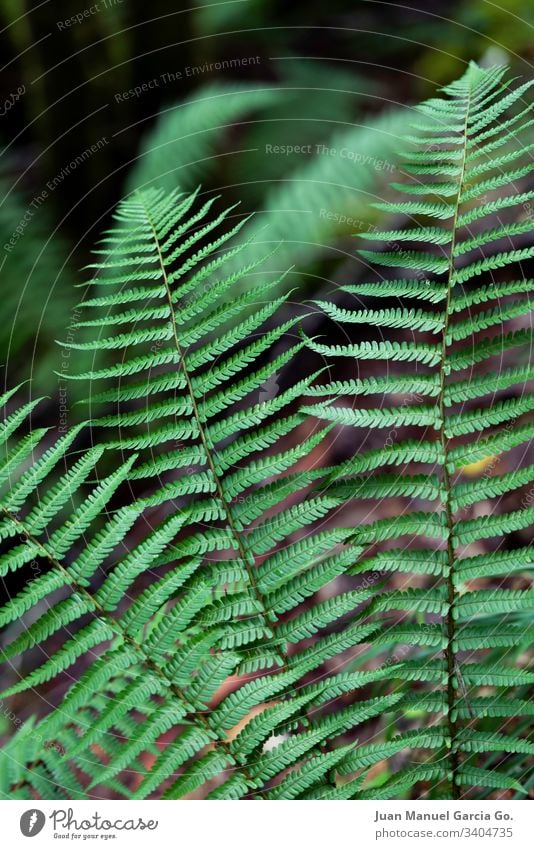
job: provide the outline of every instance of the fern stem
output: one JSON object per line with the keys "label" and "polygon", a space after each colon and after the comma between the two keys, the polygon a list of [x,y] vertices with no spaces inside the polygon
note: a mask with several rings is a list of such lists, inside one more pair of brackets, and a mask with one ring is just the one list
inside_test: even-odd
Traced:
{"label": "fern stem", "polygon": [[447,557],[448,561],[447,594],[448,609],[446,620],[447,643],[445,650],[447,669],[447,702],[448,710],[447,717],[450,740],[451,797],[456,800],[460,795],[460,787],[457,781],[459,759],[456,741],[459,729],[457,719],[453,718],[456,705],[457,694],[454,682],[457,664],[454,646],[456,627],[454,612],[456,597],[454,564],[455,554],[453,542],[454,528],[454,512],[452,506],[452,489],[448,465],[448,438],[445,432],[445,419],[446,411],[445,402],[447,351],[447,341],[453,285],[452,278],[455,268],[454,260],[461,195],[463,189],[467,150],[467,132],[471,98],[469,90],[465,111],[465,119],[463,131],[463,150],[452,226],[448,260],[447,285],[440,368],[440,390],[438,400],[440,420],[439,438],[443,456],[443,479],[445,498],[443,503],[447,527]]}
{"label": "fern stem", "polygon": [[[238,549],[240,557],[245,567],[252,590],[263,611],[264,615],[268,618],[268,612],[263,595],[257,584],[250,555],[235,525],[230,505],[225,496],[221,481],[213,461],[212,450],[196,400],[191,379],[186,365],[185,356],[179,336],[172,294],[156,228],[141,195],[140,199],[145,211],[146,217],[152,231],[160,265],[170,313],[171,326],[174,344],[179,357],[179,362],[190,398],[194,418],[198,428],[200,438],[207,460],[207,464],[213,478],[216,488],[218,497],[224,511],[227,523]],[[287,652],[283,649],[283,656],[284,662],[281,668],[284,672],[287,667]]]}

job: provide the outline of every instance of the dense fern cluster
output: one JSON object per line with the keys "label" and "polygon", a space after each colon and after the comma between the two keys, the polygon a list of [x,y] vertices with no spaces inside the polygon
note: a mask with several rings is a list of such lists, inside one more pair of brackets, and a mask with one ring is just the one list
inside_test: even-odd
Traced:
{"label": "dense fern cluster", "polygon": [[[379,205],[386,211],[414,218],[410,228],[372,233],[390,247],[362,253],[367,261],[408,269],[413,276],[346,287],[346,294],[363,299],[354,310],[323,302],[325,313],[348,329],[376,328],[378,337],[335,347],[299,337],[288,301],[255,242],[240,235],[247,219],[231,224],[232,209],[211,217],[212,200],[201,204],[197,195],[146,188],[123,200],[100,246],[89,298],[69,348],[95,357],[91,370],[67,376],[88,387],[89,420],[55,441],[48,432],[27,426],[37,401],[11,409],[11,392],[1,400],[10,407],[0,434],[1,575],[21,572],[27,584],[0,609],[6,661],[28,656],[3,699],[84,669],[55,709],[36,724],[29,720],[13,736],[0,758],[0,789],[11,798],[81,798],[112,793],[122,798],[182,798],[193,793],[209,799],[351,799],[457,795],[469,787],[523,791],[522,776],[532,747],[522,732],[531,709],[525,689],[534,678],[514,652],[526,645],[525,616],[532,597],[512,582],[531,565],[531,549],[506,547],[507,534],[531,525],[533,507],[502,511],[500,498],[534,481],[534,466],[473,481],[460,474],[469,464],[528,443],[532,394],[500,395],[533,377],[527,351],[530,284],[519,265],[533,255],[533,248],[500,244],[531,229],[516,211],[534,195],[514,186],[531,171],[521,133],[530,125],[527,108],[517,109],[529,86],[508,91],[502,68],[484,71],[473,65],[440,99],[427,102],[406,170],[417,179],[395,185],[411,199]],[[382,447],[357,453],[338,468],[317,465],[325,438],[338,426],[387,434]],[[355,363],[354,377],[325,382],[322,368],[282,389],[277,383],[306,345],[332,363],[339,357]],[[354,500],[391,504],[391,516],[355,525],[350,513]],[[377,765],[404,753],[403,768],[373,779]],[[359,360],[385,361],[384,377],[362,376]],[[495,226],[486,222],[501,209],[512,213]],[[515,361],[501,370],[498,360],[515,349]],[[407,428],[421,435],[389,439]],[[488,516],[476,508],[493,499]],[[492,552],[476,547],[489,538]],[[526,326],[508,331],[511,320]]]}

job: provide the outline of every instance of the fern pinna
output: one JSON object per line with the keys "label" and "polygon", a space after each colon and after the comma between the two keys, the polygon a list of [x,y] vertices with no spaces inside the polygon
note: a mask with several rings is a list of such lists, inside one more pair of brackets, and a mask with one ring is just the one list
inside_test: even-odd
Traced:
{"label": "fern pinna", "polygon": [[[523,134],[531,124],[531,105],[524,107],[529,83],[509,91],[504,68],[484,70],[472,64],[461,79],[443,90],[445,97],[424,102],[404,170],[409,180],[392,185],[407,198],[378,204],[384,211],[412,219],[409,228],[363,234],[364,238],[386,242],[385,249],[358,251],[368,263],[410,270],[412,276],[342,287],[358,308],[318,303],[350,336],[353,326],[376,329],[377,338],[336,346],[310,341],[311,347],[334,365],[338,357],[356,361],[359,376],[317,387],[314,394],[331,396],[306,409],[323,420],[359,429],[379,429],[378,446],[359,452],[331,473],[328,492],[347,501],[369,499],[366,521],[356,528],[351,541],[366,548],[348,572],[357,576],[372,572],[405,576],[372,600],[367,613],[382,620],[383,636],[396,641],[402,657],[413,658],[414,646],[422,662],[416,669],[411,659],[400,665],[401,676],[418,695],[420,720],[441,744],[437,757],[421,756],[404,786],[426,779],[434,767],[433,783],[443,780],[456,798],[470,787],[518,790],[534,747],[523,735],[533,708],[522,690],[533,675],[514,663],[516,651],[529,645],[526,612],[533,604],[526,577],[533,561],[532,546],[518,546],[511,534],[531,528],[534,511],[525,489],[520,508],[507,512],[502,500],[534,481],[534,466],[522,462],[510,472],[498,474],[498,456],[520,445],[522,457],[528,456],[534,399],[527,386],[534,374],[527,347],[532,339],[529,315],[532,280],[526,279],[521,264],[534,256],[534,248],[513,241],[533,229],[527,213],[534,194],[520,184],[534,167]],[[410,731],[375,749],[376,759],[412,745]],[[348,776],[361,763],[358,748],[337,766],[340,773]],[[367,358],[387,364],[384,377],[364,377]],[[381,517],[373,522],[373,502],[380,504]],[[351,404],[335,402],[342,396],[355,399]]]}
{"label": "fern pinna", "polygon": [[[23,584],[0,610],[5,636],[2,652],[15,682],[1,697],[16,699],[31,687],[56,708],[21,723],[0,756],[0,792],[11,798],[183,798],[193,794],[209,799],[366,799],[504,790],[519,791],[529,745],[523,732],[531,674],[507,659],[523,646],[527,595],[520,585],[530,561],[529,548],[502,548],[501,537],[530,524],[531,508],[480,515],[474,508],[531,483],[531,467],[473,482],[456,473],[482,458],[527,444],[530,395],[494,400],[494,394],[524,383],[532,375],[526,357],[494,375],[484,365],[506,348],[522,357],[529,335],[526,329],[507,330],[506,321],[525,321],[529,281],[505,269],[532,256],[530,247],[488,255],[492,242],[527,233],[526,222],[509,220],[487,230],[488,215],[526,204],[532,193],[492,194],[527,175],[516,140],[529,124],[525,108],[506,118],[527,89],[508,94],[501,71],[472,69],[447,91],[450,99],[424,105],[428,120],[408,169],[420,179],[400,188],[417,197],[414,203],[388,204],[386,210],[443,221],[373,236],[430,245],[429,251],[386,251],[366,258],[423,272],[418,278],[352,286],[349,295],[415,298],[421,306],[350,310],[324,305],[334,320],[414,333],[414,341],[359,342],[335,350],[311,340],[311,347],[323,355],[410,363],[410,371],[324,384],[317,372],[281,389],[276,375],[289,373],[302,345],[289,306],[258,247],[239,237],[244,220],[228,227],[232,210],[211,216],[212,201],[156,190],[138,191],[119,205],[115,225],[102,241],[84,317],[68,346],[96,357],[92,370],[69,377],[89,386],[89,420],[59,438],[30,424],[37,401],[17,407],[9,393],[0,400],[7,411],[0,435],[1,575],[19,577]],[[421,437],[361,452],[338,469],[316,467],[324,439],[339,423],[368,429],[426,428]],[[347,509],[355,499],[387,499],[410,498],[400,515],[354,526]],[[343,396],[401,393],[411,402],[393,407],[347,407],[334,402]],[[412,576],[407,590],[385,587],[390,573]],[[486,280],[492,269],[504,269],[502,283]],[[476,549],[484,537],[492,541],[492,555]],[[313,429],[311,414],[327,421]],[[395,473],[373,473],[388,464]]]}

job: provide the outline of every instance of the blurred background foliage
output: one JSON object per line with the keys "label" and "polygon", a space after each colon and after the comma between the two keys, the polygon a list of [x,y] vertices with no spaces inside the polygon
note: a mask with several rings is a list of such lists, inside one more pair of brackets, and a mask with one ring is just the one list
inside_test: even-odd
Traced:
{"label": "blurred background foliage", "polygon": [[376,0],[283,3],[275,0],[193,1],[184,9],[160,0],[145,5],[125,0],[57,0],[32,4],[25,0],[1,0],[0,44],[3,60],[0,131],[3,154],[0,175],[3,312],[0,336],[6,383],[32,376],[34,391],[55,396],[54,370],[59,368],[60,352],[53,339],[65,339],[80,292],[73,286],[85,278],[79,273],[120,195],[147,182],[190,189],[201,182],[204,195],[223,192],[225,202],[240,202],[236,215],[258,212],[246,231],[270,247],[283,242],[273,261],[277,271],[296,264],[294,284],[303,289],[303,297],[313,297],[332,276],[353,276],[353,231],[366,228],[375,216],[369,203],[384,192],[393,172],[398,135],[409,126],[412,105],[461,73],[468,59],[510,62],[515,73],[526,73],[533,52],[529,28],[518,23],[529,19],[529,0],[511,0],[502,8],[485,0],[434,0],[407,5]]}

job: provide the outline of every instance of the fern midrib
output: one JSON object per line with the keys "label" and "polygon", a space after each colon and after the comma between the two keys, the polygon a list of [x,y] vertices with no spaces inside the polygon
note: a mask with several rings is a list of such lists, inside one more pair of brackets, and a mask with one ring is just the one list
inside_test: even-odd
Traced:
{"label": "fern midrib", "polygon": [[457,781],[459,762],[456,740],[459,729],[457,719],[453,719],[457,696],[454,680],[457,673],[457,662],[454,647],[456,624],[454,617],[454,606],[456,599],[456,591],[454,577],[454,567],[455,557],[453,541],[455,523],[452,505],[452,487],[448,467],[448,446],[449,440],[445,433],[446,415],[445,397],[446,389],[447,341],[453,285],[452,278],[455,271],[455,258],[454,254],[457,236],[460,201],[464,182],[467,152],[467,135],[471,98],[471,88],[469,88],[465,112],[465,119],[463,131],[463,149],[454,214],[452,224],[447,277],[447,290],[443,331],[440,370],[440,389],[438,399],[438,406],[440,413],[440,423],[439,436],[443,457],[443,482],[445,494],[444,506],[447,526],[447,551],[448,563],[447,594],[448,608],[446,621],[447,641],[445,652],[447,667],[447,700],[448,710],[447,719],[451,750],[450,758],[451,770],[451,795],[453,799],[460,798],[460,787]]}
{"label": "fern midrib", "polygon": [[[230,506],[224,493],[221,480],[212,458],[212,450],[197,403],[191,379],[187,368],[185,354],[181,345],[177,326],[175,310],[166,268],[160,245],[160,241],[149,211],[141,196],[141,200],[147,219],[152,231],[160,265],[170,313],[171,326],[174,344],[179,357],[179,365],[182,371],[191,402],[193,415],[198,428],[199,435],[216,488],[217,495],[225,513],[227,523],[233,537],[246,570],[251,587],[257,600],[262,608],[263,615],[268,619],[268,612],[264,597],[258,587],[253,570],[251,566],[249,553],[235,524]],[[281,669],[286,671],[287,665],[287,651],[282,645],[284,663]]]}
{"label": "fern midrib", "polygon": [[[186,719],[189,715],[195,722],[200,722],[207,731],[217,733],[219,740],[218,744],[228,755],[232,762],[233,758],[228,740],[211,726],[206,716],[191,703],[186,693],[169,679],[162,668],[147,654],[143,648],[108,611],[106,611],[88,589],[80,585],[74,580],[68,570],[47,548],[33,533],[27,530],[23,520],[0,504],[1,512],[20,529],[20,533],[27,542],[31,542],[48,562],[65,576],[68,584],[73,591],[86,597],[98,612],[98,616],[106,621],[118,637],[122,639],[134,649],[139,658],[141,665],[144,665],[164,682],[165,686],[187,709]],[[254,782],[246,766],[240,765],[233,768],[242,772],[249,786],[253,786]],[[13,787],[14,791],[26,783],[27,779],[22,779]],[[41,759],[37,759],[27,767],[31,769],[41,763]],[[255,798],[264,798],[262,794],[255,792]]]}

